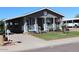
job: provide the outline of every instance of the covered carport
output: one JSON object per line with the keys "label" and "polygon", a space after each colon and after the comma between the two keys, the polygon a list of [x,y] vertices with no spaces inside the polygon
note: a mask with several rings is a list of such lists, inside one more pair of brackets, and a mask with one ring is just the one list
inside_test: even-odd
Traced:
{"label": "covered carport", "polygon": [[[8,28],[11,32],[12,33],[23,33],[23,31],[22,27],[24,23],[22,22],[24,22],[22,17],[20,18],[13,19],[6,21],[7,25],[7,30]],[[16,19],[17,19],[17,20],[16,21]]]}

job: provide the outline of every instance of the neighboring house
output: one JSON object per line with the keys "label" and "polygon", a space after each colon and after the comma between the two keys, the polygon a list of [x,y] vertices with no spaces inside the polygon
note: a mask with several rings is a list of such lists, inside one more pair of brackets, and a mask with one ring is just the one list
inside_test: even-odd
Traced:
{"label": "neighboring house", "polygon": [[61,29],[62,20],[64,16],[51,10],[47,8],[45,8],[40,10],[24,15],[9,19],[6,19],[5,22],[6,25],[8,30],[9,30],[13,33],[23,33],[31,31],[31,32],[35,32],[39,33],[37,32],[42,31],[46,32],[52,30],[54,31],[58,29]]}
{"label": "neighboring house", "polygon": [[70,19],[66,19],[62,21],[66,24],[66,26],[69,28],[79,28],[79,18],[74,18]]}

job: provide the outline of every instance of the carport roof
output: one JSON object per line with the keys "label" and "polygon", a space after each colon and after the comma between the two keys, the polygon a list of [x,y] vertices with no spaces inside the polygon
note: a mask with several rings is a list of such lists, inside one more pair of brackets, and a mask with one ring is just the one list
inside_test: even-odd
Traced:
{"label": "carport roof", "polygon": [[79,20],[79,18],[71,18],[69,19],[65,19],[62,21],[70,21],[75,20]]}

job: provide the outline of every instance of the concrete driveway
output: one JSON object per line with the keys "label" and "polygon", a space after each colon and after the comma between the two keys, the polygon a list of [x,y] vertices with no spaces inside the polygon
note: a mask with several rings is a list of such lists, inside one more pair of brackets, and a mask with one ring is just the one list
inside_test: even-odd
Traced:
{"label": "concrete driveway", "polygon": [[10,37],[8,38],[14,41],[12,42],[21,41],[23,43],[15,43],[15,45],[9,46],[2,46],[0,47],[0,51],[21,51],[26,50],[39,48],[46,47],[51,45],[50,42],[46,41],[42,39],[37,38],[28,34],[13,34],[15,35],[11,35],[7,36]]}

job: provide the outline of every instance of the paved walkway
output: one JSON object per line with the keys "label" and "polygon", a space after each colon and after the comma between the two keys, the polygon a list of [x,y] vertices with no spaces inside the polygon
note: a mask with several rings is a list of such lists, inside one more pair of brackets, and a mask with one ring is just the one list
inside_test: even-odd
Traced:
{"label": "paved walkway", "polygon": [[79,37],[73,37],[71,38],[59,39],[55,40],[51,40],[48,42],[51,42],[54,47],[56,44],[56,46],[59,45],[66,44],[75,43],[79,42]]}
{"label": "paved walkway", "polygon": [[0,51],[24,51],[31,50],[39,48],[49,47],[53,47],[67,44],[74,43],[78,43],[79,41],[79,37],[76,37],[63,39],[56,40],[46,41],[42,39],[37,38],[28,34],[13,34],[15,35],[10,35],[9,38],[10,39],[14,41],[14,42],[19,41],[23,42],[21,43],[16,43],[16,45],[8,46],[2,46],[0,47]]}

